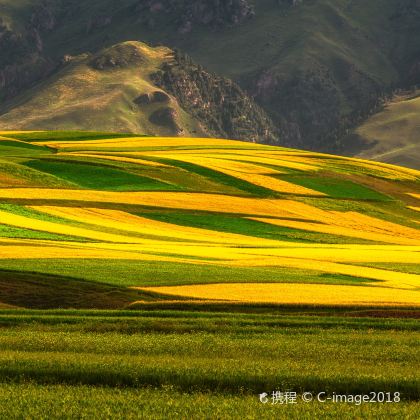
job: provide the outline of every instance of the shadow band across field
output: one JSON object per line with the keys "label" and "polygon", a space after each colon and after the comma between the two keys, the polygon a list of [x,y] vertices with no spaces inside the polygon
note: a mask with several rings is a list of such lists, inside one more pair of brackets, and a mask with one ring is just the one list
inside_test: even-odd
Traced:
{"label": "shadow band across field", "polygon": [[1,304],[31,309],[77,308],[84,309],[120,309],[137,300],[155,300],[160,296],[154,293],[140,292],[122,287],[61,276],[51,275],[38,273],[0,270],[0,300]]}
{"label": "shadow band across field", "polygon": [[[139,310],[152,313],[156,311],[168,311],[181,314],[186,311],[200,313],[233,313],[278,315],[299,314],[312,317],[352,317],[410,319],[420,319],[420,310],[415,307],[406,306],[391,307],[376,306],[339,305],[287,304],[204,300],[179,296],[167,295],[145,290],[138,290],[127,287],[78,279],[65,276],[32,272],[23,272],[8,270],[0,270],[0,308],[51,309],[73,309],[77,310],[90,309],[100,310],[105,309],[121,310],[127,309],[135,313]],[[173,325],[170,323],[160,331],[173,331]],[[323,322],[324,328],[328,325]]]}

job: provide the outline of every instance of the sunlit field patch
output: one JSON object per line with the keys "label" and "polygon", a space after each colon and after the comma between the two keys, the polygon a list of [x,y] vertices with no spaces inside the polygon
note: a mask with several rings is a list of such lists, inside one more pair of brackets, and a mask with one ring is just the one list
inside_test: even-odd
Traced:
{"label": "sunlit field patch", "polygon": [[420,306],[420,291],[395,290],[384,288],[352,286],[330,285],[298,284],[245,284],[219,284],[153,288],[141,289],[172,295],[198,299],[221,300],[260,303],[295,304],[326,305],[336,304],[341,305],[383,305],[387,306],[398,305],[411,305]]}
{"label": "sunlit field patch", "polygon": [[[336,214],[336,219],[339,223],[326,224],[274,219],[255,218],[255,220],[276,225],[295,228],[328,234],[341,235],[358,238],[387,243],[413,245],[420,245],[420,241],[415,229],[405,228],[382,221],[376,219],[376,223],[372,223],[375,219],[371,220],[367,217],[367,222],[362,224],[357,225],[357,218],[362,219],[361,215],[353,214],[354,222],[350,215]],[[376,226],[382,226],[382,230],[380,227],[376,228]]]}
{"label": "sunlit field patch", "polygon": [[[70,142],[60,141],[50,141],[40,142],[43,144],[60,149],[68,147],[82,147],[86,149],[90,147],[111,148],[116,147],[122,149],[128,148],[163,147],[204,146],[208,147],[215,146],[235,146],[242,147],[243,143],[231,140],[224,140],[204,138],[203,139],[195,138],[194,139],[177,137],[173,138],[156,137],[150,138],[145,137],[133,138],[134,137],[126,138],[122,137],[117,140],[111,139],[88,140],[81,142],[74,141]],[[264,146],[256,146],[257,148]]]}
{"label": "sunlit field patch", "polygon": [[79,201],[82,205],[86,202],[135,205],[162,208],[195,210],[250,215],[273,216],[284,216],[291,215],[287,208],[285,200],[277,199],[263,199],[221,195],[215,194],[159,192],[116,192],[63,189],[33,188],[9,188],[0,190],[0,199],[21,200]]}

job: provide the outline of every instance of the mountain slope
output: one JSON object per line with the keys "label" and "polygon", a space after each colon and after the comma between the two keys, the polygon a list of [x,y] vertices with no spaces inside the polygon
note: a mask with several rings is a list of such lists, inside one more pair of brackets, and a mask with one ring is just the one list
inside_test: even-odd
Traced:
{"label": "mountain slope", "polygon": [[[420,244],[420,175],[418,171],[372,162],[228,140],[154,137],[141,137],[95,133],[55,132],[2,132],[0,142],[0,240],[2,251],[0,258],[0,280],[8,279],[8,288],[0,288],[0,303],[23,307],[82,306],[103,307],[97,294],[107,293],[109,307],[124,306],[132,300],[176,300],[172,295],[213,299],[327,305],[391,305],[418,306],[420,278],[418,267]],[[61,280],[67,288],[59,293],[54,301],[42,301],[53,294],[51,288],[59,286]],[[34,281],[39,282],[36,296],[27,289]],[[127,286],[137,288],[139,297]]]}
{"label": "mountain slope", "polygon": [[[183,112],[177,103],[154,85],[150,78],[150,74],[158,70],[163,61],[168,60],[171,52],[168,48],[151,49],[139,43],[125,43],[110,49],[93,57],[85,56],[70,58],[61,71],[28,91],[24,95],[16,97],[14,101],[3,105],[3,114],[0,118],[0,128],[5,129],[13,126],[18,129],[70,129],[77,127],[87,130],[93,130],[97,127],[102,127],[105,131],[140,132],[147,134],[175,135],[181,129],[177,122],[184,127],[185,133],[191,133],[195,130],[204,135],[204,130],[199,129],[199,124]],[[173,118],[168,117],[167,125],[156,125],[151,121],[153,113],[164,107],[173,111]],[[135,103],[142,95],[146,98],[150,98],[150,103]],[[153,95],[158,96],[159,100],[153,101]]]}
{"label": "mountain slope", "polygon": [[85,55],[75,57],[67,56],[61,70],[22,94],[0,106],[0,129],[53,130],[65,130],[78,129],[95,131],[100,127],[102,131],[136,132],[152,135],[187,135],[244,138],[250,141],[274,142],[276,130],[269,118],[239,87],[230,81],[207,72],[165,47],[152,48],[140,42],[126,42],[106,49],[93,56]]}
{"label": "mountain slope", "polygon": [[420,98],[418,93],[397,96],[387,104],[384,110],[372,116],[354,132],[359,138],[359,142],[364,145],[365,150],[358,155],[361,157],[382,161],[394,164],[420,169]]}

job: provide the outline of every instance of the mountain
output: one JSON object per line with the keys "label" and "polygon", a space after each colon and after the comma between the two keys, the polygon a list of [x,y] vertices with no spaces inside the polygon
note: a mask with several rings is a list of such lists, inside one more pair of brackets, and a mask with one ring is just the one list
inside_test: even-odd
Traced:
{"label": "mountain", "polygon": [[[170,51],[166,48],[153,49],[139,43],[125,43],[109,49],[95,56],[84,55],[75,57],[68,56],[60,69],[41,83],[17,96],[13,100],[3,104],[3,114],[0,118],[0,127],[5,128],[15,125],[16,129],[80,129],[91,130],[101,126],[105,131],[140,132],[147,134],[175,135],[181,132],[181,124],[186,135],[196,131],[205,136],[198,123],[185,114],[176,101],[152,83],[149,75],[157,71],[162,62],[169,59]],[[153,123],[156,114],[165,112],[169,112],[165,121],[160,120],[157,125]]]}
{"label": "mountain", "polygon": [[[264,109],[258,112],[270,134],[258,137],[247,127],[238,131],[244,139],[329,151],[358,153],[363,149],[349,133],[380,109],[396,89],[414,86],[420,79],[420,34],[417,28],[420,20],[420,4],[415,0],[372,0],[368,2],[357,0],[231,0],[224,2],[216,0],[123,0],[118,2],[93,0],[87,1],[37,0],[33,2],[0,0],[2,14],[0,86],[1,97],[11,99],[38,81],[48,81],[51,74],[56,75],[64,56],[89,53],[94,55],[114,45],[130,40],[140,40],[154,46],[162,45],[185,52],[207,73],[232,80],[247,96],[246,102]],[[192,102],[180,100],[183,108],[197,109]],[[236,124],[241,118],[235,118],[225,125]]]}
{"label": "mountain", "polygon": [[420,280],[418,261],[420,218],[420,172],[386,164],[284,148],[211,138],[159,137],[139,137],[120,134],[69,132],[0,132],[0,297],[0,306],[34,308],[122,308],[132,304],[141,309],[152,303],[166,305],[186,304],[184,296],[192,302],[209,299],[216,305],[230,300],[263,303],[322,305],[417,306]]}
{"label": "mountain", "polygon": [[219,137],[244,138],[254,142],[273,143],[276,138],[276,128],[264,111],[232,81],[205,71],[187,57],[164,47],[152,48],[141,42],[125,42],[106,49],[94,55],[66,56],[60,68],[38,84],[2,104],[0,108],[0,130],[10,128],[36,130],[97,130],[99,126],[103,131],[136,132],[151,135],[215,136]]}

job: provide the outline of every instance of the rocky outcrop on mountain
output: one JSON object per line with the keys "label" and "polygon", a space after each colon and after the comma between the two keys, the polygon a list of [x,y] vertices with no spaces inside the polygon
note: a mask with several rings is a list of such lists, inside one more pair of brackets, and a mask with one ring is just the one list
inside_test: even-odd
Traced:
{"label": "rocky outcrop on mountain", "polygon": [[92,58],[90,62],[91,67],[97,70],[113,70],[117,68],[125,68],[133,66],[140,66],[147,60],[139,49],[135,48],[129,43],[123,43],[114,46],[99,54]]}
{"label": "rocky outcrop on mountain", "polygon": [[138,13],[140,21],[150,26],[154,26],[156,20],[160,14],[176,16],[178,29],[178,32],[183,33],[191,32],[195,26],[203,25],[214,28],[222,27],[228,25],[236,25],[254,16],[254,7],[246,0],[197,0],[193,2],[186,0],[182,1],[176,0],[140,0],[136,7],[136,13]]}
{"label": "rocky outcrop on mountain", "polygon": [[156,84],[176,98],[181,107],[210,130],[210,134],[220,137],[239,139],[257,142],[274,144],[279,142],[277,130],[268,115],[235,83],[228,79],[212,74],[196,64],[186,55],[176,51],[172,61],[164,65],[159,72],[152,76]]}
{"label": "rocky outcrop on mountain", "polygon": [[165,92],[161,91],[154,91],[156,92],[149,93],[145,93],[137,97],[134,101],[135,104],[140,105],[147,105],[161,103],[168,103],[170,100],[170,98]]}

